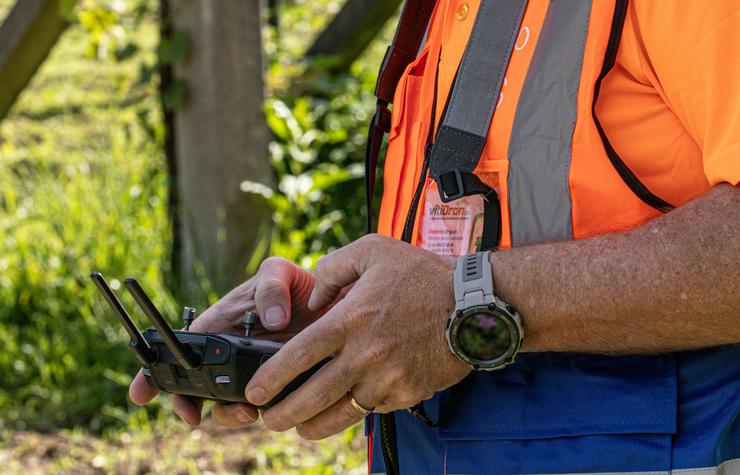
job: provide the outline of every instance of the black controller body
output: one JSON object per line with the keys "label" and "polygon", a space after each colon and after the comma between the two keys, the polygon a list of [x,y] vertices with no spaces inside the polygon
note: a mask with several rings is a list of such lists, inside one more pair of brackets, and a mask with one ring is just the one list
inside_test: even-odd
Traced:
{"label": "black controller body", "polygon": [[[249,336],[258,315],[250,310],[244,314],[244,336],[239,335],[174,331],[136,280],[130,278],[123,281],[126,288],[155,328],[145,330],[142,334],[101,273],[94,272],[89,275],[130,337],[129,348],[142,365],[142,371],[150,385],[165,392],[224,402],[246,402],[245,387],[260,366],[281,349],[282,344]],[[328,360],[324,360],[299,376],[285,387],[283,391],[263,406],[267,408],[279,402],[301,385]],[[187,330],[195,317],[195,308],[185,307],[183,317]]]}
{"label": "black controller body", "polygon": [[[179,363],[157,330],[148,329],[143,332],[144,338],[156,353],[156,361],[143,365],[143,372],[150,385],[168,393],[185,395],[223,402],[247,402],[245,396],[245,387],[257,369],[282,347],[281,343],[250,337],[229,334],[197,333],[173,331],[178,340],[191,347],[201,358],[200,366],[188,370]],[[279,402],[302,384],[325,363],[321,362],[292,381],[280,394],[262,407],[268,408]]]}

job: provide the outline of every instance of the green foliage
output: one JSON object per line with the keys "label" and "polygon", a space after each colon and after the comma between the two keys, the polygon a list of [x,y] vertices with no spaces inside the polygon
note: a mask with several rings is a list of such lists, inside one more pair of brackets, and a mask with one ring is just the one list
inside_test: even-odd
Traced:
{"label": "green foliage", "polygon": [[277,31],[266,31],[265,48],[270,54],[268,81],[272,94],[265,107],[266,120],[274,135],[270,150],[278,181],[278,192],[274,193],[250,182],[242,184],[245,191],[261,193],[269,199],[274,209],[275,227],[272,252],[310,268],[327,251],[346,244],[362,235],[365,223],[363,164],[368,124],[373,112],[375,101],[372,93],[378,66],[382,58],[385,45],[392,33],[392,28],[387,29],[380,40],[373,44],[347,75],[334,76],[321,69],[321,65],[308,62],[297,53],[307,42],[295,42],[309,22],[296,21],[303,17],[323,19],[328,17],[309,10],[322,8],[337,11],[339,1],[288,4],[281,12],[284,24],[296,19],[282,30],[295,26],[297,30],[279,37]]}
{"label": "green foliage", "polygon": [[[0,426],[53,428],[60,425],[83,424],[95,429],[125,422],[127,401],[125,387],[136,365],[125,349],[126,336],[90,284],[88,273],[97,268],[110,277],[136,276],[158,296],[159,304],[172,309],[172,302],[161,282],[161,274],[167,270],[169,225],[167,221],[166,177],[161,149],[162,126],[156,98],[156,84],[137,81],[141,64],[152,62],[156,31],[149,22],[138,29],[137,43],[146,46],[121,63],[90,53],[89,45],[100,41],[100,35],[91,35],[82,26],[70,29],[0,128],[0,347],[0,414]],[[89,18],[108,18],[97,14]]]}
{"label": "green foliage", "polygon": [[109,59],[124,60],[134,56],[141,46],[137,43],[140,38],[137,31],[142,22],[154,11],[156,3],[150,0],[121,1],[109,0],[79,0],[76,8],[70,8],[74,4],[68,3],[64,8],[72,13],[73,18],[86,33],[88,38],[86,52],[89,57],[96,57],[100,59]]}
{"label": "green foliage", "polygon": [[156,156],[156,149],[120,147],[90,166],[84,163],[60,167],[16,165],[14,176],[9,173],[0,174],[0,231],[4,237],[0,244],[0,323],[0,379],[4,382],[0,391],[0,410],[5,416],[3,422],[14,425],[30,422],[34,425],[49,426],[72,422],[90,424],[95,427],[118,416],[115,408],[126,406],[125,391],[121,390],[135,366],[124,345],[125,338],[118,324],[90,285],[88,273],[97,268],[111,276],[138,275],[161,296],[165,293],[158,285],[158,274],[167,256],[167,246],[162,238],[168,226],[162,184],[166,178],[158,168],[141,160],[131,160],[132,156]]}
{"label": "green foliage", "polygon": [[304,97],[294,100],[292,109],[282,100],[269,100],[266,109],[267,120],[276,136],[270,148],[272,160],[279,179],[278,193],[270,193],[270,201],[275,209],[274,218],[276,227],[272,252],[310,267],[327,250],[347,243],[361,233],[364,220],[363,208],[359,205],[364,198],[362,182],[363,165],[358,161],[365,138],[361,130],[369,115],[362,105],[347,99],[352,96],[348,94],[331,99]]}
{"label": "green foliage", "polygon": [[[81,0],[74,11],[77,24],[70,28],[0,128],[0,346],[0,429],[84,426],[97,430],[133,423],[125,391],[136,364],[126,349],[126,336],[88,280],[89,271],[97,269],[109,277],[137,276],[169,315],[175,316],[174,303],[165,286],[169,270],[170,232],[166,210],[168,181],[162,149],[163,131],[156,65],[182,62],[190,48],[186,37],[178,33],[158,47],[158,24],[154,0],[121,1]],[[307,38],[316,33],[342,2],[324,0],[285,2],[281,12],[281,32],[266,30],[268,100],[264,112],[275,137],[270,149],[279,185],[275,191],[245,179],[243,191],[262,194],[273,205],[275,225],[271,252],[310,267],[320,255],[361,235],[364,221],[364,192],[361,178],[366,126],[372,112],[374,75],[390,30],[345,77],[332,77],[299,58]],[[176,82],[161,100],[166,107],[176,107],[184,90]]]}

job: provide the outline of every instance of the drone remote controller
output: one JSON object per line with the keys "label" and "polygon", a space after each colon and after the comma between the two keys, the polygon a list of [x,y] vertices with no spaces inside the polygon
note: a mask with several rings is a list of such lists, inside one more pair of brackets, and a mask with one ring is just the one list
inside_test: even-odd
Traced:
{"label": "drone remote controller", "polygon": [[[249,336],[257,317],[255,312],[246,312],[244,316],[245,335],[188,332],[187,330],[195,317],[195,309],[186,307],[183,316],[187,331],[173,331],[136,280],[128,279],[123,283],[127,289],[154,327],[141,333],[100,272],[94,272],[90,276],[123,325],[130,337],[129,347],[142,365],[142,371],[150,385],[168,393],[185,395],[223,402],[246,402],[245,387],[257,369],[281,348],[282,344]],[[299,376],[284,388],[282,392],[262,407],[268,408],[276,404],[302,384],[327,361],[323,361]]]}

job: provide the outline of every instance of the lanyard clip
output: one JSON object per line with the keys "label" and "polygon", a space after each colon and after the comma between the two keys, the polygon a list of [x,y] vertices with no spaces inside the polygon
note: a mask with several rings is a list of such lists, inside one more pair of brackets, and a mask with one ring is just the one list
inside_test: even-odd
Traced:
{"label": "lanyard clip", "polygon": [[436,178],[438,189],[442,202],[447,203],[463,197],[466,194],[461,171],[457,168],[441,175]]}

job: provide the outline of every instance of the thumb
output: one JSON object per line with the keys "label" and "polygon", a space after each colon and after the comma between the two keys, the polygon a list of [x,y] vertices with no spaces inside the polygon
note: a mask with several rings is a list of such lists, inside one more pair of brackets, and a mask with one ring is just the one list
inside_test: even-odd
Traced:
{"label": "thumb", "polygon": [[132,402],[139,406],[147,404],[159,394],[159,390],[153,387],[149,384],[141,370],[136,375],[129,388],[129,396]]}
{"label": "thumb", "polygon": [[291,262],[284,259],[271,257],[265,260],[262,264],[256,277],[255,292],[255,304],[262,326],[271,331],[279,331],[284,329],[289,325],[292,307],[292,290],[304,285],[299,285],[307,273]]}

